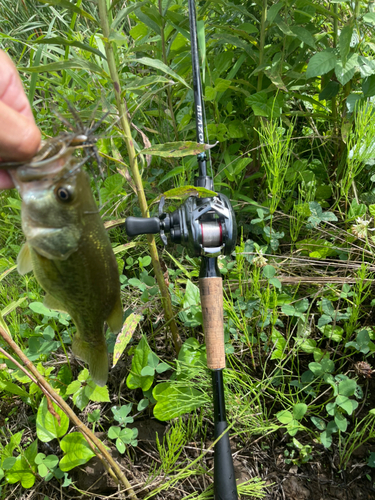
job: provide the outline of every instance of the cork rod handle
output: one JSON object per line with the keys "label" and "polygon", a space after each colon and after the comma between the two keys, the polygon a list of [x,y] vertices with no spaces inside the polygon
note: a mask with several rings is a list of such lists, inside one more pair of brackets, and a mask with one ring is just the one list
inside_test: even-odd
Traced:
{"label": "cork rod handle", "polygon": [[199,286],[200,290],[204,330],[207,353],[207,366],[211,369],[216,370],[225,368],[224,330],[223,313],[223,298],[222,277],[211,277],[209,278],[199,278]]}

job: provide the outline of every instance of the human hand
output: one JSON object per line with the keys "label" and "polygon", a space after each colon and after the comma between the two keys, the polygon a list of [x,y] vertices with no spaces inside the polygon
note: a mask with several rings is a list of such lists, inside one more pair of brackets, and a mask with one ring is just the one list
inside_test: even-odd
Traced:
{"label": "human hand", "polygon": [[[4,51],[0,50],[0,160],[15,161],[20,161],[30,159],[39,149],[41,137],[40,132],[35,123],[31,109],[16,68],[11,60]],[[4,170],[0,170],[0,189],[4,189],[13,187],[13,183],[8,173]]]}

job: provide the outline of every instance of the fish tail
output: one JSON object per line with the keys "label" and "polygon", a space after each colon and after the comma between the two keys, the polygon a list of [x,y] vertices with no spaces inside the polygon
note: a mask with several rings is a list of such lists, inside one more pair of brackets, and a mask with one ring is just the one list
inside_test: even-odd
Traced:
{"label": "fish tail", "polygon": [[96,384],[102,387],[106,385],[108,377],[108,364],[109,366],[108,357],[107,346],[104,340],[99,344],[91,344],[83,340],[78,334],[73,338],[72,349],[74,354],[84,361],[88,363],[90,374]]}

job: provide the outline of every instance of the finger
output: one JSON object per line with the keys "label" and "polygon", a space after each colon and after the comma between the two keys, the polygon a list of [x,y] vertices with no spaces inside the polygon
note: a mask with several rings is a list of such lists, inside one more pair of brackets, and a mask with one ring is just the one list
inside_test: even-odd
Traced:
{"label": "finger", "polygon": [[14,187],[13,181],[7,171],[3,170],[0,170],[0,189],[9,189]]}
{"label": "finger", "polygon": [[14,64],[4,51],[0,50],[0,101],[1,101],[21,114],[34,121],[34,119],[29,102],[23,89],[22,83],[17,70]]}
{"label": "finger", "polygon": [[31,158],[37,151],[40,145],[41,137],[39,129],[36,126],[34,121],[11,108],[4,103],[0,101],[0,115],[1,119],[0,130],[0,157],[4,160],[14,160],[21,161]]}

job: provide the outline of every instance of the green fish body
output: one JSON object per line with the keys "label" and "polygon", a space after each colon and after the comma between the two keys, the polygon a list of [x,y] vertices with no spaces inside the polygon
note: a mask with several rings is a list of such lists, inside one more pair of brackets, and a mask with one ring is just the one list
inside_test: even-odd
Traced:
{"label": "green fish body", "polygon": [[14,181],[22,196],[22,228],[26,238],[26,243],[22,248],[18,258],[18,270],[22,274],[33,270],[38,281],[47,294],[44,303],[49,308],[67,312],[72,317],[77,329],[72,346],[74,354],[88,363],[92,378],[98,385],[105,386],[108,376],[108,357],[104,331],[104,322],[107,322],[113,333],[118,333],[122,326],[122,310],[118,269],[116,260],[107,234],[91,191],[89,175],[76,165],[77,161],[72,155],[74,149],[64,148],[57,156],[30,166],[19,167],[11,172]]}

